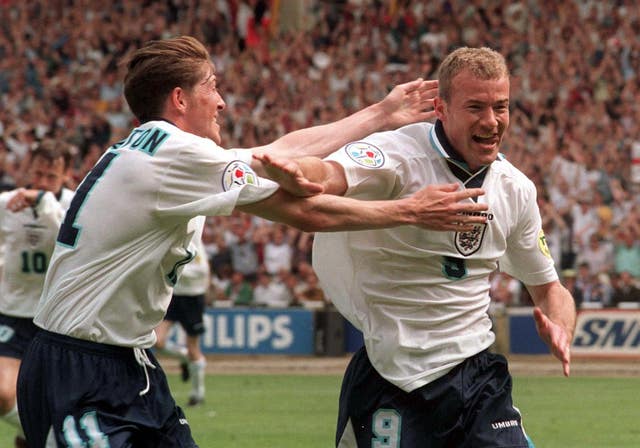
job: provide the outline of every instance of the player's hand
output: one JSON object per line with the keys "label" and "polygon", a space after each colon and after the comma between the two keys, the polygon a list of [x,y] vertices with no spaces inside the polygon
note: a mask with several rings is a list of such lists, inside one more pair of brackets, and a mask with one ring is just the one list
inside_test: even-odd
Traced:
{"label": "player's hand", "polygon": [[17,212],[26,208],[34,205],[40,191],[38,190],[19,188],[16,192],[8,201],[6,205],[7,209],[13,212]]}
{"label": "player's hand", "polygon": [[325,189],[322,185],[311,181],[304,175],[297,161],[288,159],[282,159],[276,158],[266,153],[254,154],[253,158],[261,162],[266,173],[266,176],[279,184],[282,189],[295,196],[302,197],[307,197],[322,193]]}
{"label": "player's hand", "polygon": [[488,204],[473,202],[470,198],[477,197],[484,194],[484,190],[477,188],[460,190],[460,186],[454,183],[441,185],[431,185],[420,190],[411,197],[418,202],[413,208],[417,214],[417,225],[430,230],[463,232],[473,230],[476,225],[486,223],[486,217],[477,213],[488,210]]}
{"label": "player's hand", "polygon": [[570,351],[571,341],[568,333],[564,327],[553,322],[539,307],[535,307],[533,314],[538,333],[541,338],[547,345],[555,357],[562,362],[563,372],[567,378],[570,374]]}
{"label": "player's hand", "polygon": [[435,117],[434,104],[434,99],[438,91],[438,80],[425,80],[419,78],[410,82],[398,85],[382,100],[377,104],[384,109],[387,118],[386,129],[394,129],[409,124],[417,122],[426,121]]}

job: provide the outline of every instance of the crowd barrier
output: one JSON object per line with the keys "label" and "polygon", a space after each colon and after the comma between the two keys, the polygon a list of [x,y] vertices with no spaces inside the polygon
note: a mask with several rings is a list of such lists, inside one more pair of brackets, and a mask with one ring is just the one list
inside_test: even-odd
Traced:
{"label": "crowd barrier", "polygon": [[[335,310],[312,310],[295,308],[283,309],[239,308],[207,308],[205,315],[205,332],[202,338],[202,351],[207,354],[276,354],[299,355],[338,356],[357,351],[363,344],[362,334],[347,321]],[[640,358],[640,309],[587,309],[578,311],[577,325],[572,350],[572,356]],[[528,307],[492,308],[490,312],[497,337],[494,350],[506,354],[548,354],[548,349],[538,336],[533,318],[533,309]],[[174,326],[170,338],[178,342],[184,342],[184,334],[178,326]]]}

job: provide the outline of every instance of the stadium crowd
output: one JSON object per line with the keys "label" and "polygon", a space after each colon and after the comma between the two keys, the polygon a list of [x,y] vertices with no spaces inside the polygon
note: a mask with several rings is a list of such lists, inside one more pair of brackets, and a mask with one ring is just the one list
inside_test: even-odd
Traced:
{"label": "stadium crowd", "polygon": [[[71,143],[75,149],[72,188],[76,186],[100,156],[103,148],[123,138],[134,122],[122,96],[122,70],[118,63],[128,50],[148,40],[189,33],[205,42],[220,73],[219,84],[227,109],[221,114],[224,147],[250,147],[269,142],[288,131],[337,119],[382,98],[392,86],[419,76],[432,79],[442,57],[457,46],[490,46],[505,55],[512,72],[511,129],[502,147],[507,158],[536,182],[547,242],[561,277],[582,306],[609,306],[640,301],[640,86],[640,10],[633,0],[604,1],[574,0],[565,2],[472,0],[398,1],[360,0],[342,1],[216,0],[114,1],[108,6],[96,0],[35,0],[27,2],[0,0],[0,187],[5,190],[24,185],[23,170],[35,142],[47,136]],[[245,215],[236,215],[208,219],[203,239],[215,275],[211,295],[217,304],[232,303],[252,306],[327,305],[310,263],[313,235]],[[498,273],[492,278],[492,299],[510,305],[527,304],[528,297],[519,283]]]}

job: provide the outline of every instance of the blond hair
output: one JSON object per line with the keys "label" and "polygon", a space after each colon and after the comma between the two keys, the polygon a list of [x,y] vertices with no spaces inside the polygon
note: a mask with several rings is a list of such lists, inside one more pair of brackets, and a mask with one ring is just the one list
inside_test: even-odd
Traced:
{"label": "blond hair", "polygon": [[462,47],[455,50],[446,57],[442,62],[439,68],[438,73],[439,88],[438,95],[445,101],[449,101],[451,94],[451,85],[454,77],[464,70],[469,70],[476,78],[484,80],[497,80],[505,77],[509,77],[509,71],[504,58],[501,54],[487,47],[478,48]]}

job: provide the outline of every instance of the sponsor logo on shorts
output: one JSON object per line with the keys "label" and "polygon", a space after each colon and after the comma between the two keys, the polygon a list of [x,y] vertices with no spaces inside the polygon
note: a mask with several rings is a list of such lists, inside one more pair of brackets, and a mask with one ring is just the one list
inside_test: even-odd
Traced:
{"label": "sponsor logo on shorts", "polygon": [[188,423],[187,419],[183,418],[180,418],[178,421],[180,425],[188,425]]}
{"label": "sponsor logo on shorts", "polygon": [[345,148],[346,153],[353,161],[362,166],[370,168],[379,168],[383,166],[385,162],[385,158],[384,153],[380,149],[373,145],[365,142],[355,142],[347,145]]}
{"label": "sponsor logo on shorts", "polygon": [[492,423],[491,425],[492,429],[496,430],[501,429],[515,427],[519,426],[519,424],[518,420],[504,420],[506,421],[501,421]]}
{"label": "sponsor logo on shorts", "polygon": [[228,191],[232,189],[240,187],[247,184],[255,185],[259,185],[258,177],[247,163],[237,160],[232,162],[225,168],[223,176],[223,187],[224,191]]}

